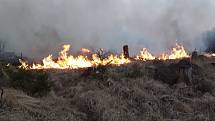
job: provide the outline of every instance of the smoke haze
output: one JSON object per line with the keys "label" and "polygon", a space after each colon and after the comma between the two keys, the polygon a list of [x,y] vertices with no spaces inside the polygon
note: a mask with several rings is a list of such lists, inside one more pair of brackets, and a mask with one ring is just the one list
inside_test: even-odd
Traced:
{"label": "smoke haze", "polygon": [[24,55],[32,57],[42,57],[59,50],[62,43],[70,43],[75,50],[81,47],[98,48],[103,48],[111,50],[115,50],[120,52],[123,44],[128,44],[132,52],[135,53],[141,48],[146,47],[155,53],[172,47],[177,40],[191,50],[195,48],[206,48],[204,42],[201,38],[203,33],[211,28],[215,27],[215,0],[0,0],[0,39],[7,42],[7,49],[18,53],[23,52]]}
{"label": "smoke haze", "polygon": [[204,41],[207,48],[206,47],[206,52],[210,52],[208,53],[212,52],[215,53],[215,28],[213,29],[208,31],[204,33],[203,38]]}

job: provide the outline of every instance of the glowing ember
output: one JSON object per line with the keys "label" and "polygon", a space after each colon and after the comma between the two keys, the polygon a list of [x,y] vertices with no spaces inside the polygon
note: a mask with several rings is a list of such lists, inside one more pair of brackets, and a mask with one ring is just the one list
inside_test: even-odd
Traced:
{"label": "glowing ember", "polygon": [[119,57],[116,55],[111,55],[107,58],[103,59],[100,59],[97,54],[95,54],[91,57],[94,58],[91,60],[86,57],[87,56],[80,55],[76,57],[72,56],[73,55],[68,55],[68,52],[70,48],[70,45],[64,45],[63,48],[64,48],[59,54],[59,56],[57,60],[58,61],[54,61],[52,57],[52,55],[50,55],[47,57],[43,59],[42,64],[37,64],[29,65],[25,62],[24,61],[20,61],[21,64],[20,68],[31,69],[74,69],[91,67],[99,65],[109,65],[107,64],[118,65],[125,64],[130,62],[130,60],[126,59],[122,55]]}
{"label": "glowing ember", "polygon": [[85,48],[81,48],[81,52],[84,53],[90,53],[90,50]]}
{"label": "glowing ember", "polygon": [[149,52],[148,51],[146,48],[144,48],[140,51],[140,55],[137,55],[135,59],[138,60],[144,60],[142,61],[150,60],[154,60],[155,58],[155,56],[154,56]]}
{"label": "glowing ember", "polygon": [[208,53],[203,55],[209,58],[215,57],[215,53]]}

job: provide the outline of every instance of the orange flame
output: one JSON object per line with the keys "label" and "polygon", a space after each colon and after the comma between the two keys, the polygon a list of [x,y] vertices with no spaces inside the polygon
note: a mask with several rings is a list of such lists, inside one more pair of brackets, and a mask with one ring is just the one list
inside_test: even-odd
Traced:
{"label": "orange flame", "polygon": [[[70,45],[65,45],[64,44],[63,49],[60,53],[59,51],[59,56],[57,59],[57,61],[53,60],[52,55],[50,55],[42,60],[42,64],[34,64],[30,65],[25,62],[21,60],[20,59],[21,66],[19,66],[20,68],[31,69],[75,69],[91,67],[95,67],[99,65],[114,65],[118,66],[124,64],[130,63],[132,61],[131,60],[124,57],[124,54],[119,55],[121,56],[111,54],[107,57],[102,58],[101,59],[100,54],[92,54],[92,56],[90,60],[87,56],[81,55],[78,56],[68,55],[68,51],[70,50]],[[160,60],[178,59],[190,57],[186,51],[185,50],[183,46],[176,43],[176,47],[171,49],[170,53],[164,53],[157,57],[152,54],[145,48],[143,48],[140,52],[140,54],[135,57],[136,60],[140,60],[144,61],[149,60],[154,60],[157,58]],[[90,52],[88,49],[84,48],[81,48],[82,52]],[[215,57],[215,54],[212,54],[210,55]]]}
{"label": "orange flame", "polygon": [[163,53],[157,57],[153,56],[146,48],[144,48],[141,50],[139,55],[137,55],[135,59],[138,60],[144,60],[142,61],[151,60],[155,60],[157,58],[160,60],[170,60],[175,59],[188,58],[190,57],[188,53],[185,50],[183,46],[176,43],[176,47],[174,49],[173,47],[170,53]]}
{"label": "orange flame", "polygon": [[105,65],[109,64],[114,65],[119,65],[129,63],[130,61],[129,59],[125,59],[122,55],[119,57],[116,55],[110,55],[109,57],[102,60],[99,58],[97,54],[93,54],[92,57],[93,59],[91,60],[87,58],[87,56],[80,55],[76,57],[72,56],[73,55],[68,55],[68,52],[70,48],[70,45],[64,45],[63,47],[64,49],[59,53],[59,57],[58,57],[57,61],[54,61],[52,57],[52,55],[50,55],[47,57],[43,59],[42,64],[33,64],[32,66],[27,64],[26,62],[22,61],[19,62],[23,65],[21,65],[20,68],[31,69],[74,69],[91,67],[99,65]]}
{"label": "orange flame", "polygon": [[176,43],[176,47],[171,50],[170,54],[166,53],[161,54],[158,59],[161,60],[170,60],[174,59],[189,58],[190,57],[188,53],[186,52],[184,47],[183,46]]}
{"label": "orange flame", "polygon": [[146,48],[143,48],[140,52],[140,54],[136,56],[136,58],[134,59],[139,60],[144,60],[142,61],[150,60],[154,60],[155,59],[155,55],[154,57]]}
{"label": "orange flame", "polygon": [[203,55],[209,58],[215,57],[215,53],[207,53]]}
{"label": "orange flame", "polygon": [[90,53],[91,51],[90,50],[85,48],[81,48],[81,52],[84,53]]}
{"label": "orange flame", "polygon": [[92,63],[95,65],[108,65],[109,64],[114,65],[118,65],[118,66],[123,64],[130,63],[130,60],[125,58],[123,54],[122,54],[119,56],[111,54],[111,55],[104,59],[103,60],[99,58],[97,54],[93,54],[93,59]]}

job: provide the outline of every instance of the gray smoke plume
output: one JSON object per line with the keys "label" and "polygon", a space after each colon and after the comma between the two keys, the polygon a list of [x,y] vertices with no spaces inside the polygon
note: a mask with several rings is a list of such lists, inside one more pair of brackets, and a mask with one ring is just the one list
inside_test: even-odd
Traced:
{"label": "gray smoke plume", "polygon": [[177,40],[191,50],[195,48],[205,48],[204,43],[201,38],[202,33],[215,26],[215,0],[0,0],[0,39],[7,42],[7,49],[18,53],[23,52],[23,54],[32,57],[40,57],[45,56],[49,53],[53,53],[58,51],[63,43],[70,43],[75,50],[81,47],[98,48],[103,48],[120,52],[123,44],[128,44],[132,52],[134,53],[138,52],[140,48],[145,47],[156,53],[172,47]]}
{"label": "gray smoke plume", "polygon": [[215,28],[213,28],[213,29],[204,33],[203,39],[205,43],[206,47],[206,50],[205,51],[210,53],[211,52],[215,53]]}

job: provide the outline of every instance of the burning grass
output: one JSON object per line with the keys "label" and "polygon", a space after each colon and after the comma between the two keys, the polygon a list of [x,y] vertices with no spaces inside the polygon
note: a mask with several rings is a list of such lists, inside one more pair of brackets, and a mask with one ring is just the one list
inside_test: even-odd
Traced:
{"label": "burning grass", "polygon": [[[29,70],[33,75],[39,71],[48,73],[49,79],[53,84],[50,91],[47,96],[41,97],[32,97],[26,92],[22,92],[12,89],[5,88],[5,93],[3,98],[4,106],[0,108],[0,120],[5,121],[18,121],[22,120],[35,121],[41,120],[46,121],[65,121],[69,120],[76,121],[168,121],[172,120],[179,121],[197,121],[206,120],[211,121],[215,120],[214,110],[215,102],[215,75],[214,70],[215,68],[212,64],[215,60],[210,59],[206,61],[197,60],[192,62],[192,83],[188,83],[182,79],[173,80],[170,84],[168,78],[163,79],[154,77],[157,69],[161,69],[162,74],[165,73],[161,68],[170,69],[171,71],[161,76],[167,77],[171,75],[174,70],[177,74],[177,68],[175,68],[175,63],[177,66],[180,60],[163,60],[143,61],[139,60],[132,63],[124,64],[120,66],[109,65],[77,69],[65,69]],[[26,72],[20,80],[35,78],[27,72]],[[24,73],[22,72],[14,72],[17,73]]]}
{"label": "burning grass", "polygon": [[[99,54],[92,54],[92,59],[90,59],[86,56],[80,55],[76,57],[71,55],[68,55],[68,52],[70,48],[70,45],[64,45],[63,48],[64,48],[59,54],[57,61],[54,61],[52,57],[52,55],[50,55],[47,57],[43,59],[43,64],[33,64],[32,66],[27,64],[23,61],[20,61],[22,65],[19,67],[26,69],[76,69],[83,68],[94,67],[100,65],[108,65],[110,64],[115,65],[119,65],[129,63],[130,61],[129,59],[125,59],[123,54],[119,55],[121,56],[114,55],[112,54],[107,57],[104,57],[103,50],[101,50],[97,53]],[[84,51],[86,51],[85,48]]]}
{"label": "burning grass", "polygon": [[[133,59],[134,60],[142,60],[140,61],[154,60],[158,59],[159,60],[171,60],[176,59],[189,58],[190,57],[183,46],[176,43],[176,47],[172,49],[169,53],[163,53],[159,56],[157,57],[152,54],[145,48],[139,52],[141,53],[135,57],[133,58],[135,59],[125,57],[124,53],[120,55],[111,54],[107,56],[106,55],[102,49],[101,49],[96,53],[91,53],[91,51],[85,48],[81,48],[81,50],[83,54],[78,56],[69,55],[68,52],[70,48],[70,45],[65,45],[64,44],[63,49],[59,54],[59,56],[56,61],[53,59],[52,55],[50,55],[42,60],[42,64],[36,64],[30,65],[25,62],[21,60],[20,59],[21,64],[20,68],[29,69],[77,69],[82,68],[95,67],[101,65],[103,66],[108,65],[114,65],[119,66],[125,64],[131,63]],[[86,53],[91,56],[91,57],[86,56]]]}

